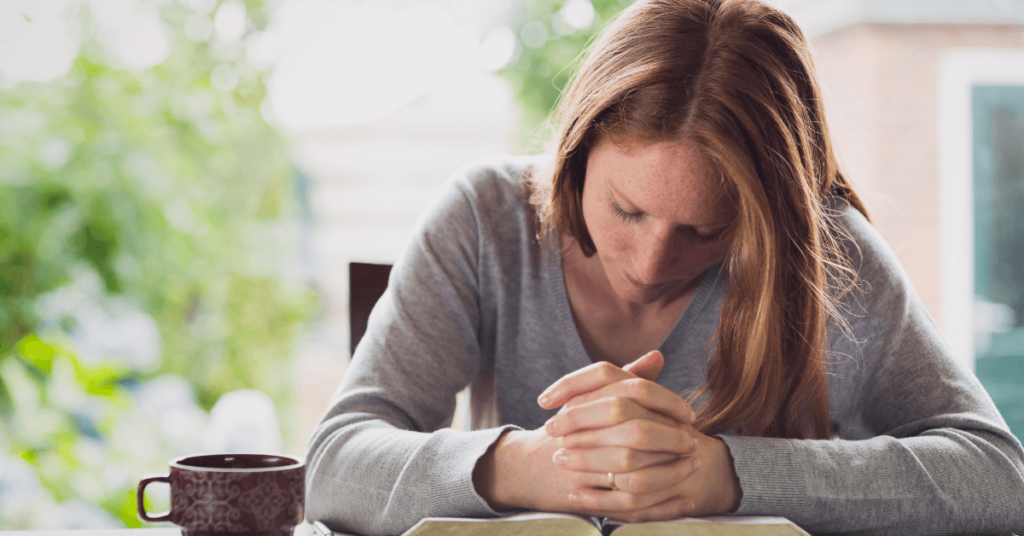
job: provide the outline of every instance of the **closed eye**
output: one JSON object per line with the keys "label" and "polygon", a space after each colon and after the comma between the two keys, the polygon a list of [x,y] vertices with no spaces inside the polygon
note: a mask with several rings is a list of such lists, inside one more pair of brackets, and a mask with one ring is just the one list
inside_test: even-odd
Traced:
{"label": "closed eye", "polygon": [[710,235],[701,234],[693,228],[689,226],[689,233],[690,237],[696,240],[701,243],[710,243],[715,241],[721,237],[724,233],[724,230],[720,230]]}
{"label": "closed eye", "polygon": [[[700,233],[694,228],[686,225],[683,229],[688,238],[695,240],[702,244],[714,242],[723,236],[725,232],[724,228],[711,234],[704,234]],[[643,212],[631,213],[626,211],[612,198],[611,204],[614,214],[622,220],[628,223],[638,223],[644,216]]]}
{"label": "closed eye", "polygon": [[642,218],[644,213],[629,213],[622,209],[614,199],[612,199],[611,203],[613,211],[617,217],[628,223],[638,223]]}

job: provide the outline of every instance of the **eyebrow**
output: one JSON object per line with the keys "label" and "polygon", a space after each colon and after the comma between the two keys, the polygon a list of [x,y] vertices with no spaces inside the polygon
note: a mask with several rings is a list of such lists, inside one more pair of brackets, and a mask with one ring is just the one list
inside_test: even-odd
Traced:
{"label": "eyebrow", "polygon": [[[614,189],[607,180],[604,183],[606,189],[613,197],[613,202],[623,201],[628,205],[637,209],[642,213],[646,213],[644,210],[639,208],[636,204]],[[696,229],[696,228],[711,229],[716,229],[726,227],[726,223],[707,225],[709,224],[695,224],[691,223],[677,225],[677,227]]]}

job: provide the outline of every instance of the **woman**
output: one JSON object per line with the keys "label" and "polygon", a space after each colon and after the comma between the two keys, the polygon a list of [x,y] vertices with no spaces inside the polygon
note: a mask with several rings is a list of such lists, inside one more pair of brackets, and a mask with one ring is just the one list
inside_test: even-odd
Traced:
{"label": "woman", "polygon": [[[489,516],[525,508],[641,521],[720,513],[783,515],[812,532],[928,534],[1021,530],[1024,525],[1024,453],[976,379],[959,365],[892,254],[867,219],[864,206],[836,164],[805,38],[790,17],[757,0],[649,0],[630,7],[595,43],[560,105],[553,158],[492,158],[459,171],[419,225],[415,237],[397,265],[343,382],[309,443],[308,515],[350,532],[397,535],[425,516]],[[450,431],[456,393],[470,384],[473,432]]]}

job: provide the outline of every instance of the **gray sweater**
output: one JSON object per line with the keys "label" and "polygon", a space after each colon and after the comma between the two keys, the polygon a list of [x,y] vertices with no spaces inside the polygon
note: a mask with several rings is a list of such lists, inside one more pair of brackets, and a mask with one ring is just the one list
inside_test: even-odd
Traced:
{"label": "gray sweater", "polygon": [[[536,405],[538,394],[559,378],[591,363],[574,326],[557,251],[538,241],[536,220],[527,203],[521,175],[537,158],[496,156],[467,166],[455,174],[419,222],[404,253],[393,269],[388,289],[371,314],[368,330],[308,445],[307,516],[344,531],[365,534],[400,534],[425,516],[498,516],[474,490],[472,473],[477,460],[508,426],[537,429],[554,413]],[[744,494],[737,515],[783,515],[813,533],[899,534],[1024,533],[1024,452],[974,375],[955,359],[944,337],[920,301],[892,251],[857,210],[840,203],[841,220],[859,253],[853,260],[867,291],[844,303],[854,338],[831,333],[829,379],[833,431],[839,440],[795,440],[725,435]],[[685,312],[659,348],[667,362],[657,382],[682,394],[703,382],[705,350],[718,324],[724,283],[712,268],[703,278]],[[457,392],[470,385],[473,432],[450,430]]]}

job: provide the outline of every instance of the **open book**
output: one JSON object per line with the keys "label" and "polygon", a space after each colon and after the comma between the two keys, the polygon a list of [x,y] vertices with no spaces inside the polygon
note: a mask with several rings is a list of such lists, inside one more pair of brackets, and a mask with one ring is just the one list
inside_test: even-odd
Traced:
{"label": "open book", "polygon": [[617,536],[810,536],[806,532],[786,518],[778,517],[725,517],[682,518],[669,521],[632,524],[610,520],[602,522],[596,518],[589,518],[567,514],[554,514],[530,512],[506,517],[481,519],[471,518],[426,518],[405,532],[403,536],[606,536],[613,534]]}

